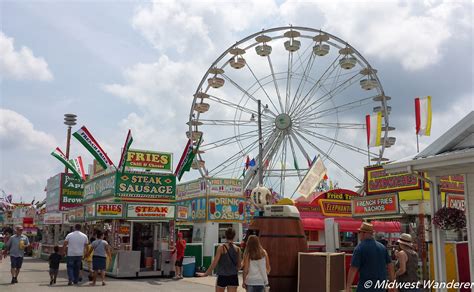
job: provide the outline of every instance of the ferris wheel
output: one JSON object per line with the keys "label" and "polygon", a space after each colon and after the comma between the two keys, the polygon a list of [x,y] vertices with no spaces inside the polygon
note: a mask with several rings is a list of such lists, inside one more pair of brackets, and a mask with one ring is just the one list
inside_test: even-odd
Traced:
{"label": "ferris wheel", "polygon": [[[219,56],[205,73],[196,90],[189,115],[187,137],[196,142],[202,137],[202,142],[192,166],[205,177],[232,178],[242,178],[245,189],[253,189],[258,183],[257,169],[261,158],[264,185],[283,196],[292,196],[317,155],[321,157],[331,175],[337,180],[353,186],[362,184],[363,166],[370,162],[379,163],[385,160],[383,151],[395,143],[395,139],[387,135],[394,128],[389,126],[389,115],[391,108],[387,103],[390,97],[386,97],[376,71],[358,51],[342,39],[323,31],[311,28],[289,26],[269,29],[247,36],[230,47]],[[381,112],[383,118],[382,135],[382,146],[375,150],[366,149],[365,115],[373,112]],[[261,126],[263,141],[262,159],[258,154],[259,142],[257,118],[261,114]],[[259,100],[263,108],[258,110]]]}

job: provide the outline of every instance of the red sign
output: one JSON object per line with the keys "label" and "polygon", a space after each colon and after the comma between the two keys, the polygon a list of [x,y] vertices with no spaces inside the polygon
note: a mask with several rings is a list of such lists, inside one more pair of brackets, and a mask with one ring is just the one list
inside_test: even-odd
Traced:
{"label": "red sign", "polygon": [[123,225],[119,226],[119,231],[118,229],[119,234],[125,235],[129,235],[130,231],[130,226],[128,225]]}
{"label": "red sign", "polygon": [[325,216],[331,216],[338,217],[351,216],[352,212],[351,211],[351,201],[336,200],[321,199],[319,202],[322,212]]}
{"label": "red sign", "polygon": [[453,208],[461,210],[465,212],[465,200],[463,195],[446,194],[446,206],[449,208]]}
{"label": "red sign", "polygon": [[354,198],[352,201],[352,217],[369,217],[376,216],[395,215],[400,213],[399,206],[399,201],[397,192],[390,194],[382,195]]}
{"label": "red sign", "polygon": [[422,185],[420,179],[413,175],[406,172],[401,172],[397,173],[389,174],[384,170],[382,166],[378,166],[374,167],[365,167],[365,188],[367,195],[379,194],[386,193],[403,191],[421,189]]}

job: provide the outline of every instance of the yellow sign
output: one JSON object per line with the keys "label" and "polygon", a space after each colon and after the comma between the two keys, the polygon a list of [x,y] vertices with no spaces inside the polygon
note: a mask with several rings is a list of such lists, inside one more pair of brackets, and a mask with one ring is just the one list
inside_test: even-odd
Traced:
{"label": "yellow sign", "polygon": [[374,167],[365,167],[365,188],[367,195],[381,194],[411,190],[421,189],[422,185],[420,179],[413,175],[406,172],[401,172],[392,174],[388,174],[383,168],[382,166],[378,166]]}

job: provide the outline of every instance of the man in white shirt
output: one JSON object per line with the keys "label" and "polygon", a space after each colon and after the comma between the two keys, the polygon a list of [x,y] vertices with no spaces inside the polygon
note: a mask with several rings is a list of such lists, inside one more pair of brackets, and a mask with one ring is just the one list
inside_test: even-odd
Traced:
{"label": "man in white shirt", "polygon": [[75,230],[67,235],[64,242],[63,248],[65,255],[67,252],[67,270],[69,281],[67,285],[78,284],[79,280],[79,275],[81,266],[82,258],[84,254],[85,249],[88,244],[88,239],[86,235],[80,231],[81,227],[80,223],[75,225]]}

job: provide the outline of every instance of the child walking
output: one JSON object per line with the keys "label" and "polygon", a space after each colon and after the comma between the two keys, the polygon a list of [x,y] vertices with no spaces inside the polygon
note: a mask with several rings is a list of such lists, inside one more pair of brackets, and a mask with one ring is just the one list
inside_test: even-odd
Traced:
{"label": "child walking", "polygon": [[58,273],[60,261],[61,261],[62,257],[59,253],[59,246],[54,246],[54,253],[51,254],[49,258],[49,267],[50,281],[50,285],[56,284],[56,280]]}

